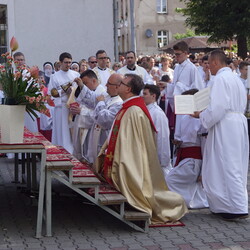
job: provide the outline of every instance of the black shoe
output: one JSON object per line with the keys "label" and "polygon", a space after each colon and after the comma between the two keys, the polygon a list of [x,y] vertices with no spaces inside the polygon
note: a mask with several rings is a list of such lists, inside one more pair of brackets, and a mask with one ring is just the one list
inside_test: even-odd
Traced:
{"label": "black shoe", "polygon": [[244,214],[240,214],[224,213],[213,213],[213,214],[217,215],[223,219],[229,221],[231,221],[239,219],[244,219],[248,218],[248,213]]}

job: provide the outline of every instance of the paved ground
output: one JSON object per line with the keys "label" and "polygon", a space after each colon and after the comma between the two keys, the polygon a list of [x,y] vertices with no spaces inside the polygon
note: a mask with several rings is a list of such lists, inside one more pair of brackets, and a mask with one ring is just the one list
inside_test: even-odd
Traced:
{"label": "paved ground", "polygon": [[14,249],[18,250],[27,249],[63,249],[67,250],[76,249],[82,250],[93,249],[111,249],[115,250],[138,249],[149,249],[153,250],[160,249],[186,249],[197,249],[201,250],[210,249],[250,249],[250,219],[233,222],[228,222],[218,219],[209,213],[208,209],[197,210],[193,210],[181,220],[187,226],[181,227],[152,228],[148,233],[136,232],[99,208],[90,204],[77,196],[67,195],[70,192],[58,183],[54,183],[55,191],[59,190],[63,190],[64,196],[54,195],[53,200],[53,237],[44,237],[40,239],[35,239],[36,215],[37,210],[36,201],[11,182],[13,179],[13,166],[10,160],[2,158],[0,160],[0,249]]}

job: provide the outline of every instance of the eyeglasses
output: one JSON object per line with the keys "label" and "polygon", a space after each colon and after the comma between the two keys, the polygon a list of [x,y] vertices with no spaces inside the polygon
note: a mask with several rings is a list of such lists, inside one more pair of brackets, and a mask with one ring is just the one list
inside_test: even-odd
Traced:
{"label": "eyeglasses", "polygon": [[117,84],[113,84],[108,81],[107,84],[113,86],[119,86]]}
{"label": "eyeglasses", "polygon": [[96,61],[90,61],[89,63],[93,64],[98,62]]}
{"label": "eyeglasses", "polygon": [[122,84],[128,87],[131,87],[129,85],[124,83],[125,82],[121,82],[120,85]]}
{"label": "eyeglasses", "polygon": [[100,58],[96,58],[102,60],[109,58],[107,57],[98,57]]}

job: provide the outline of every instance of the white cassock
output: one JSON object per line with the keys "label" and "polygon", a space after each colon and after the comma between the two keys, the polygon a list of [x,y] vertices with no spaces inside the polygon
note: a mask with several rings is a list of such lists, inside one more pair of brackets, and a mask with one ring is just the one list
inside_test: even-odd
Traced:
{"label": "white cassock", "polygon": [[148,105],[147,106],[148,110],[150,114],[156,129],[157,133],[156,135],[157,149],[159,161],[163,171],[165,177],[171,169],[172,168],[171,163],[170,145],[169,140],[169,128],[168,119],[162,109],[158,106],[156,102],[155,102]]}
{"label": "white cassock", "polygon": [[81,111],[80,115],[76,115],[73,124],[73,148],[74,146],[73,154],[76,158],[81,159],[82,157],[88,160],[87,154],[88,148],[92,143],[89,139],[88,133],[94,123],[94,106],[88,105],[87,106],[84,102],[85,99],[88,104],[91,98],[91,102],[96,102],[96,97],[101,95],[106,94],[106,92],[103,86],[99,84],[95,90],[93,91],[84,85],[84,86],[78,97],[76,98],[77,102],[79,102],[81,106]]}
{"label": "white cassock", "polygon": [[[168,187],[172,191],[180,194],[184,199],[188,208],[203,208],[208,206],[206,195],[202,186],[201,182],[196,182],[201,173],[202,161],[203,160],[191,158],[186,158],[181,160],[178,165],[173,168],[168,175],[166,179]],[[201,147],[201,136],[198,134],[203,134],[204,130],[199,119],[193,118],[189,115],[180,115],[180,119],[181,125],[176,133],[177,133],[182,142],[181,148],[192,147]]]}
{"label": "white cassock", "polygon": [[50,112],[50,117],[49,117],[46,115],[41,113],[40,116],[40,129],[43,130],[51,130],[52,128],[52,123],[54,112],[54,107],[49,105],[46,102],[45,105],[49,110]]}
{"label": "white cassock", "polygon": [[72,140],[70,132],[70,126],[68,116],[69,118],[69,110],[67,106],[68,97],[69,97],[67,93],[65,93],[61,86],[73,81],[77,77],[79,77],[79,73],[72,70],[64,71],[61,70],[51,75],[50,80],[48,87],[48,93],[50,94],[52,88],[56,88],[60,96],[54,99],[55,106],[54,111],[52,130],[52,144],[63,146],[69,153],[73,154],[73,147]]}
{"label": "white cassock", "polygon": [[115,73],[112,69],[108,68],[104,69],[98,68],[100,67],[96,67],[92,69],[95,73],[97,76],[99,83],[100,84],[105,88],[106,91],[106,84],[110,76],[114,73]]}
{"label": "white cassock", "polygon": [[154,84],[153,80],[152,78],[144,68],[140,66],[136,65],[135,66],[135,70],[131,70],[126,67],[128,66],[125,66],[119,69],[117,72],[119,74],[125,75],[126,74],[135,74],[140,76],[143,80],[144,84]]}
{"label": "white cassock", "polygon": [[245,107],[247,102],[245,89],[242,83],[239,79],[236,74],[232,73],[230,68],[224,67],[218,71],[214,79],[214,82],[211,88],[210,99],[210,103],[207,109],[200,113],[200,120],[204,127],[208,130],[208,134],[204,154],[202,170],[203,183],[205,191],[207,195],[210,210],[215,213],[224,213],[243,214],[248,213],[248,201],[247,186],[248,164],[249,150],[247,120],[244,114]]}
{"label": "white cassock", "polygon": [[[188,59],[187,58],[184,62],[175,66],[174,73],[173,84],[172,93],[173,94],[169,93],[169,97],[177,95],[180,95],[185,91],[195,88],[199,90],[204,88],[205,87],[200,74],[196,66]],[[175,126],[178,131],[178,127],[180,124],[178,120],[179,119],[179,115],[177,115],[176,118],[176,122]],[[180,138],[176,137],[176,135],[175,134],[175,139],[180,140]]]}
{"label": "white cassock", "polygon": [[89,142],[85,148],[86,152],[85,156],[89,162],[93,163],[99,152],[101,147],[107,138],[108,135],[116,115],[120,109],[122,104],[122,100],[119,96],[111,97],[105,92],[101,93],[105,96],[105,100],[97,103],[96,97],[97,97],[99,93],[89,90],[85,85],[77,99],[77,101],[83,104],[87,107],[93,110],[93,122],[90,130],[88,134],[88,140]]}

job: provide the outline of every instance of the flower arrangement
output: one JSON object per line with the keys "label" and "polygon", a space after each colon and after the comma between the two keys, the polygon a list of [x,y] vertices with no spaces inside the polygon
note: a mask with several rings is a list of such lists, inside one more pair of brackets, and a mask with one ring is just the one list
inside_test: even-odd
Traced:
{"label": "flower arrangement", "polygon": [[[39,70],[37,66],[29,68],[25,66],[17,66],[17,62],[15,62],[12,56],[13,52],[18,49],[18,44],[16,38],[12,37],[10,44],[11,51],[1,55],[4,60],[4,64],[0,66],[0,88],[3,92],[4,97],[2,103],[2,104],[17,105],[26,105],[26,110],[33,120],[33,116],[37,118],[36,111],[43,113],[50,116],[50,113],[45,104],[49,98],[49,96],[43,94],[43,85],[40,86],[38,83],[38,76]],[[14,65],[17,67],[15,72]]]}

